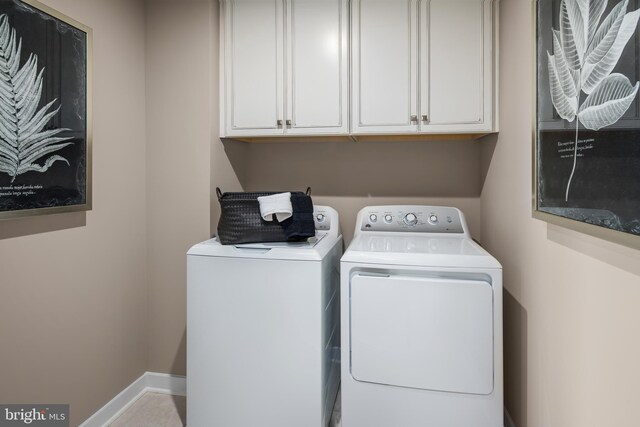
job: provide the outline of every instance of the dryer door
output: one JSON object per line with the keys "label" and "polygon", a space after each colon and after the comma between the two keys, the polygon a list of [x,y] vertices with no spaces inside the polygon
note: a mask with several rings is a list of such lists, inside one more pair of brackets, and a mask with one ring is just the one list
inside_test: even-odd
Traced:
{"label": "dryer door", "polygon": [[414,388],[442,391],[487,395],[493,391],[493,297],[491,285],[487,281],[404,276],[376,276],[356,275],[351,278],[350,291],[350,331],[351,375],[359,381]]}

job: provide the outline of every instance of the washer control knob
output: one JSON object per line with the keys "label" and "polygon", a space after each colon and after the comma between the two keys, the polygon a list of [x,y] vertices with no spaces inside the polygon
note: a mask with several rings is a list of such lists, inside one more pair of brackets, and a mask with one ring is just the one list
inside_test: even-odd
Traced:
{"label": "washer control knob", "polygon": [[432,223],[436,223],[438,222],[438,218],[435,214],[431,214],[429,218],[429,221]]}
{"label": "washer control knob", "polygon": [[323,222],[325,218],[325,215],[320,213],[321,214],[317,214],[316,217],[317,222]]}
{"label": "washer control knob", "polygon": [[413,226],[417,224],[417,216],[413,213],[407,213],[404,218],[403,220],[406,225]]}
{"label": "washer control knob", "polygon": [[384,217],[384,221],[387,223],[391,223],[393,219],[393,216],[390,214],[386,214]]}
{"label": "washer control knob", "polygon": [[370,222],[372,222],[373,223],[377,221],[377,215],[375,214],[370,214],[369,218]]}

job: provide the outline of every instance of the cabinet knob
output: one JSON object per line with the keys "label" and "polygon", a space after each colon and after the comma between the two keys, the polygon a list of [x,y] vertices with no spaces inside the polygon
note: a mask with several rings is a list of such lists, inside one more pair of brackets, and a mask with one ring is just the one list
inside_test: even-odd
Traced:
{"label": "cabinet knob", "polygon": [[410,117],[410,121],[413,122],[417,122],[418,120],[416,115],[411,115]]}
{"label": "cabinet knob", "polygon": [[428,115],[422,115],[422,121],[426,123],[427,121],[428,123]]}
{"label": "cabinet knob", "polygon": [[283,121],[281,120],[277,120],[277,127],[282,127]]}

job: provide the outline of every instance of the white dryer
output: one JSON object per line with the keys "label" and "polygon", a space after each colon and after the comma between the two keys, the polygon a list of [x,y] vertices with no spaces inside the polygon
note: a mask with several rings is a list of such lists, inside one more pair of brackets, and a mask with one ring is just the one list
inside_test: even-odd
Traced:
{"label": "white dryer", "polygon": [[308,426],[326,427],[331,415],[340,380],[339,267],[342,245],[337,211],[328,207],[314,206],[316,237],[313,241],[297,243],[268,243],[233,245],[221,245],[215,238],[193,246],[187,254],[187,421],[189,427]]}
{"label": "white dryer", "polygon": [[462,212],[453,207],[419,206],[373,206],[362,209],[358,215],[354,238],[341,260],[342,422],[344,427],[400,426],[405,427],[503,427],[502,292],[502,270],[499,262],[472,240]]}

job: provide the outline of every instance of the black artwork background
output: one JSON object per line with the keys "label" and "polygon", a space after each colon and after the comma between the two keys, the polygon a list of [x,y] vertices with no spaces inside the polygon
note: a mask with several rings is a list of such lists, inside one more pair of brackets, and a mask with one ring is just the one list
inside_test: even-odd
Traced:
{"label": "black artwork background", "polygon": [[61,105],[61,109],[46,125],[44,130],[56,128],[69,128],[55,136],[70,137],[73,144],[39,159],[36,163],[41,164],[51,155],[59,155],[69,160],[69,165],[61,161],[54,162],[47,171],[42,173],[31,171],[17,176],[13,182],[8,174],[0,172],[0,193],[7,193],[6,187],[13,187],[16,192],[22,186],[43,186],[38,190],[31,190],[36,194],[15,196],[0,195],[0,212],[49,207],[80,205],[86,204],[87,137],[86,119],[87,115],[86,94],[86,37],[85,33],[18,0],[0,0],[0,14],[6,14],[10,24],[16,31],[17,38],[22,40],[20,67],[24,64],[31,53],[38,56],[38,72],[44,67],[42,95],[38,110],[52,100],[58,99],[49,112]]}
{"label": "black artwork background", "polygon": [[[539,159],[538,202],[540,210],[558,214],[558,210],[548,210],[544,208],[566,208],[563,215],[586,222],[640,235],[640,130],[592,131],[582,129],[579,133],[579,148],[592,145],[591,149],[583,150],[577,160],[575,173],[571,184],[569,200],[565,202],[566,188],[573,164],[573,144],[575,140],[575,131],[550,131],[540,132],[538,144]],[[571,149],[569,157],[561,158],[558,153],[559,143],[568,143]],[[588,209],[610,211],[617,220],[600,212],[593,212],[589,215]]]}
{"label": "black artwork background", "polygon": [[[571,123],[558,117],[551,103],[547,71],[547,52],[553,53],[551,42],[551,27],[558,29],[557,16],[560,0],[538,0],[537,53],[538,78],[537,110],[537,181],[536,185],[538,210],[624,232],[640,235],[640,117],[639,112],[640,94],[636,95],[633,103],[622,119],[613,125],[596,131],[587,130],[580,124],[578,135],[580,154],[577,159],[575,172],[571,183],[568,201],[564,201],[566,190],[573,165],[573,150],[576,137],[575,127],[577,118]],[[636,27],[636,32],[629,42],[613,72],[625,74],[634,86],[640,74],[640,65],[638,51],[640,44],[640,33]],[[634,11],[640,6],[639,1],[631,0],[626,12]],[[610,0],[601,22],[618,2]],[[570,148],[570,151],[559,152],[560,148]],[[583,93],[580,99],[581,104],[587,96]]]}

